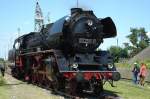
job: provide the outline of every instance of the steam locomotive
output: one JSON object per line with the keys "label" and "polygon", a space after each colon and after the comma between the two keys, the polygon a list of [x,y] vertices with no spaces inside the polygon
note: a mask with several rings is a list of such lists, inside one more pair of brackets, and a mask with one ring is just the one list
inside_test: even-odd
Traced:
{"label": "steam locomotive", "polygon": [[16,65],[12,69],[12,74],[15,78],[26,80],[26,81],[54,88],[56,90],[66,90],[68,89],[71,94],[82,92],[85,90],[88,90],[98,94],[103,91],[103,87],[104,81],[108,81],[112,83],[120,79],[120,73],[117,71],[113,61],[113,57],[111,55],[108,51],[98,51],[96,50],[104,40],[102,39],[114,37],[117,35],[116,28],[114,23],[110,17],[102,18],[97,18],[91,10],[84,10],[80,8],[72,8],[70,16],[65,16],[53,23],[48,24],[43,26],[40,32],[33,32],[24,35],[16,39],[14,43],[13,48],[10,52],[11,59],[13,59]]}

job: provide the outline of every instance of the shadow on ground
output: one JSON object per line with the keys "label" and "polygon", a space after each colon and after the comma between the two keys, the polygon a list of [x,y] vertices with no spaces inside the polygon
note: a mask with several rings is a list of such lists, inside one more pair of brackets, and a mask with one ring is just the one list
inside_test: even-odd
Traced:
{"label": "shadow on ground", "polygon": [[[84,98],[87,99],[120,99],[120,98],[117,94],[121,93],[119,92],[112,91],[108,90],[106,90],[99,95],[95,95],[92,93],[85,93],[78,95],[77,95],[74,97],[72,97],[72,99],[76,99],[75,97],[79,97],[77,99],[80,98],[79,99],[81,98],[84,99]],[[64,94],[54,92],[53,90],[51,93],[51,94],[58,95],[64,97],[66,99],[70,99],[70,97],[69,96],[65,96]],[[63,92],[62,91],[62,93],[63,93]]]}

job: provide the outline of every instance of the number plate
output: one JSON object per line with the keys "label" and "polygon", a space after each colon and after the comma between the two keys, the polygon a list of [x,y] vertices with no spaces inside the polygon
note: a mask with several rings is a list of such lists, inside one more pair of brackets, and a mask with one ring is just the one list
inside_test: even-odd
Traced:
{"label": "number plate", "polygon": [[79,38],[79,43],[92,44],[96,43],[96,39],[91,39]]}

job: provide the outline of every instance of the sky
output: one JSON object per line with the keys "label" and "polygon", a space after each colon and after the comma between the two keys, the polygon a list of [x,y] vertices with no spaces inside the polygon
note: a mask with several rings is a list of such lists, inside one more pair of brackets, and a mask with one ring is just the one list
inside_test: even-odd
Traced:
{"label": "sky", "polygon": [[[109,47],[113,45],[117,45],[117,38],[118,40],[118,45],[122,47],[124,42],[128,42],[128,39],[125,37],[130,34],[130,29],[131,27],[136,28],[144,27],[148,33],[149,31],[150,33],[150,16],[149,9],[150,0],[78,0],[79,4],[79,7],[81,7],[85,9],[89,9],[94,11],[95,15],[99,18],[111,17],[116,25],[117,31],[117,35],[115,38],[111,38],[105,39],[103,44],[100,45],[100,48],[104,50],[108,49]],[[0,0],[0,52],[0,57],[7,58],[8,53],[7,55],[9,49],[11,49],[14,41],[18,36],[18,32],[18,28],[20,28],[20,33],[19,35],[21,35],[34,31],[34,17],[36,0]],[[70,10],[72,7],[76,7],[76,2],[77,0],[38,0],[43,13],[45,19],[45,23],[47,23],[47,18],[49,12],[50,14],[49,16],[52,23],[53,22],[66,15],[70,14]]]}

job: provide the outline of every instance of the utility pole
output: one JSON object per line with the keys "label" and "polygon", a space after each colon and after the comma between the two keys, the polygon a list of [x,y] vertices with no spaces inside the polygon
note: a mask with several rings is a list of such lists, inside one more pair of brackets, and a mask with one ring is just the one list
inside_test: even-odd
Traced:
{"label": "utility pole", "polygon": [[77,9],[78,7],[78,0],[77,0],[76,5],[77,3]]}
{"label": "utility pole", "polygon": [[48,12],[47,19],[49,25],[50,21],[50,17],[48,16],[50,16],[50,12]]}
{"label": "utility pole", "polygon": [[118,46],[118,37],[117,39],[117,48]]}
{"label": "utility pole", "polygon": [[4,45],[4,60],[8,59],[7,58],[7,51],[8,53],[7,49],[7,45]]}
{"label": "utility pole", "polygon": [[36,0],[36,4],[35,13],[35,20],[34,18],[35,24],[34,31],[37,32],[39,32],[41,30],[43,23],[44,25],[44,20],[42,11],[39,4],[38,0]]}
{"label": "utility pole", "polygon": [[17,29],[18,33],[18,38],[20,35],[20,28]]}

